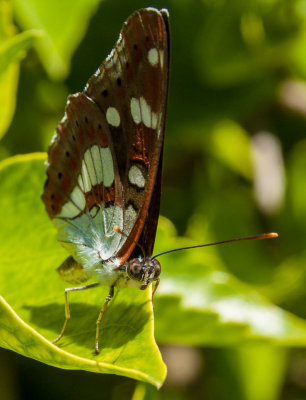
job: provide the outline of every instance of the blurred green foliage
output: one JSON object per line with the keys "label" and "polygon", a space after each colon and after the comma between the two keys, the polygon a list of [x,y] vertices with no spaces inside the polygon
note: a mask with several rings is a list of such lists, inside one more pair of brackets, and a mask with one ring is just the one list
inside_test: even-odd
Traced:
{"label": "blurred green foliage", "polygon": [[[4,160],[10,156],[46,150],[57,122],[62,118],[67,95],[82,90],[86,82],[112,48],[124,20],[136,9],[147,6],[169,9],[172,39],[171,79],[165,147],[161,214],[169,218],[184,238],[178,239],[162,219],[157,239],[156,251],[193,243],[201,243],[275,230],[281,235],[277,240],[235,244],[199,250],[192,254],[180,253],[162,258],[163,278],[155,306],[156,334],[169,369],[169,379],[158,393],[153,387],[137,386],[126,378],[57,370],[4,351],[0,351],[0,386],[7,399],[34,398],[34,388],[38,398],[100,398],[167,399],[204,398],[217,400],[240,399],[252,400],[301,399],[306,397],[306,358],[304,329],[306,314],[306,254],[304,240],[306,232],[306,51],[306,0],[228,0],[102,1],[69,0],[53,1],[1,0],[0,5],[0,105],[0,134],[5,134],[0,143],[0,158]],[[252,319],[251,310],[236,308],[237,304],[255,299],[251,308],[263,324],[259,329],[259,336],[264,336],[270,316],[263,304],[286,317],[279,325],[291,339],[276,348],[274,340],[245,341],[247,335],[237,325],[228,341],[229,331],[216,305],[223,295],[222,305],[227,320],[237,310],[237,316]],[[2,206],[11,204],[11,194],[1,191]],[[203,299],[208,299],[205,319],[198,317],[203,311]],[[185,365],[189,380],[177,377]],[[218,331],[209,331],[218,318],[221,322]],[[35,235],[36,229],[28,222],[26,228]],[[23,199],[21,189],[16,196],[16,204]],[[196,345],[198,349],[185,349],[179,345]],[[12,235],[6,239],[19,250]],[[31,283],[25,279],[26,290],[30,293]],[[8,65],[8,53],[14,62]],[[300,331],[299,340],[291,340]],[[0,228],[5,238],[8,231]],[[288,320],[293,322],[288,330]]]}

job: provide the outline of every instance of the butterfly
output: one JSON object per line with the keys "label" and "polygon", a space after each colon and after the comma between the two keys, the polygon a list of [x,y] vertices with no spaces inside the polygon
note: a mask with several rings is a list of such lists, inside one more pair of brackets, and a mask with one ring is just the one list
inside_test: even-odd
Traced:
{"label": "butterfly", "polygon": [[87,83],[83,91],[68,97],[64,116],[58,125],[48,150],[47,176],[42,197],[47,212],[58,231],[58,242],[68,250],[70,255],[58,269],[60,276],[70,284],[83,284],[90,278],[95,277],[97,283],[65,289],[66,318],[62,331],[53,342],[59,341],[65,333],[70,314],[68,299],[68,291],[82,290],[106,284],[110,289],[97,320],[95,352],[99,352],[100,325],[107,305],[114,295],[114,290],[129,287],[145,289],[152,283],[157,287],[161,270],[160,262],[152,256],[160,205],[162,164],[169,75],[169,15],[166,9],[144,8],[135,12],[126,20],[120,33],[119,38],[110,54]]}

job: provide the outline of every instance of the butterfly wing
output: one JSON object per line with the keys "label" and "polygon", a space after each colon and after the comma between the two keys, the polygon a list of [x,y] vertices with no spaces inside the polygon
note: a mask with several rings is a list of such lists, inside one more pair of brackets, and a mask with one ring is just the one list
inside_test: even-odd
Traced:
{"label": "butterfly wing", "polygon": [[[160,161],[153,191],[149,208],[143,230],[139,239],[138,242],[144,250],[147,255],[152,255],[154,246],[157,227],[160,207],[161,194],[162,172],[162,149],[161,154]],[[139,248],[135,247],[133,257],[136,257],[140,255]]]}
{"label": "butterfly wing", "polygon": [[[97,72],[89,81],[85,89],[85,93],[96,102],[103,113],[110,116],[108,120],[116,154],[120,176],[124,189],[123,229],[124,235],[121,241],[121,247],[117,255],[120,264],[124,263],[129,257],[145,226],[145,234],[141,237],[148,255],[152,253],[159,209],[161,177],[156,181],[157,174],[161,167],[161,156],[164,137],[165,118],[167,101],[169,70],[169,38],[168,15],[167,11],[148,8],[135,12],[126,22],[121,31],[119,39],[110,55]],[[151,199],[154,190],[154,205]]]}
{"label": "butterfly wing", "polygon": [[[48,153],[48,177],[42,197],[49,215],[54,221],[58,229],[58,239],[65,246],[76,261],[88,268],[110,258],[117,258],[117,264],[122,265],[129,257],[142,231],[142,240],[150,254],[153,247],[159,208],[161,173],[161,155],[164,137],[165,116],[168,86],[169,48],[168,16],[166,11],[149,8],[137,11],[125,22],[118,41],[111,53],[85,87],[84,92],[69,96],[64,119],[59,124]],[[113,229],[116,224],[123,231],[124,236]],[[154,190],[154,202],[150,201]]]}
{"label": "butterfly wing", "polygon": [[105,115],[101,113],[96,104],[82,92],[68,97],[65,116],[58,126],[48,151],[48,160],[47,179],[42,197],[49,215],[58,229],[58,239],[78,263],[89,267],[109,258],[117,251],[122,236],[113,230],[114,224],[123,227],[123,192],[111,138]]}

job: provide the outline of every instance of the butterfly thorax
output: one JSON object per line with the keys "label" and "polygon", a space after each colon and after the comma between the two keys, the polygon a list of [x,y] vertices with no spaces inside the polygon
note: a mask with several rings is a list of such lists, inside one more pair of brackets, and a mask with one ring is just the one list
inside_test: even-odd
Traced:
{"label": "butterfly thorax", "polygon": [[154,281],[159,279],[161,268],[160,262],[150,256],[133,258],[123,264],[122,266],[118,267],[118,264],[113,260],[102,261],[90,270],[85,268],[70,256],[65,260],[57,270],[62,279],[71,284],[79,284],[87,281],[90,277],[95,278],[103,285],[114,286],[120,289],[131,287],[136,288],[145,289]]}

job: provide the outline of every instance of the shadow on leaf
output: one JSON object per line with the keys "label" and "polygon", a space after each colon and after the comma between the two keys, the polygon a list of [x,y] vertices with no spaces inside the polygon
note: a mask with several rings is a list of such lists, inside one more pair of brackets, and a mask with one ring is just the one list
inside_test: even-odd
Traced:
{"label": "shadow on leaf", "polygon": [[[100,332],[100,345],[101,349],[106,348],[115,349],[123,346],[134,339],[142,330],[150,317],[150,313],[143,310],[143,304],[139,305],[128,305],[123,302],[117,301],[110,305],[107,309],[103,317]],[[68,324],[66,332],[58,345],[64,349],[67,344],[73,344],[93,350],[95,338],[96,322],[100,311],[99,307],[78,302],[70,304],[71,318]],[[63,304],[52,303],[44,306],[25,306],[23,307],[31,312],[30,323],[38,328],[48,330],[54,332],[54,338],[58,335],[62,328],[65,316],[64,308]]]}

